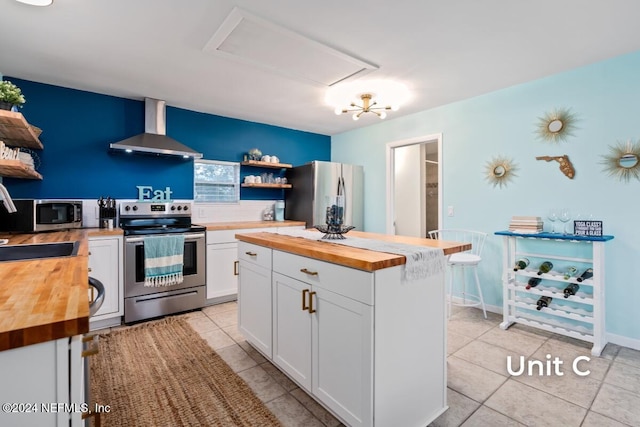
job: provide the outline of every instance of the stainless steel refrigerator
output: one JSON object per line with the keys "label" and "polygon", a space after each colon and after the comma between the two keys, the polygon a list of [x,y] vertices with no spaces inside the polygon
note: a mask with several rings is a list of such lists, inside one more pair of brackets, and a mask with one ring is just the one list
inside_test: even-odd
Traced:
{"label": "stainless steel refrigerator", "polygon": [[308,228],[326,223],[326,210],[329,196],[344,195],[344,224],[354,226],[356,230],[363,230],[364,216],[364,193],[363,166],[321,161],[314,161],[302,166],[292,168],[287,173],[287,178],[292,185],[292,189],[286,191],[285,208],[285,219],[305,221]]}

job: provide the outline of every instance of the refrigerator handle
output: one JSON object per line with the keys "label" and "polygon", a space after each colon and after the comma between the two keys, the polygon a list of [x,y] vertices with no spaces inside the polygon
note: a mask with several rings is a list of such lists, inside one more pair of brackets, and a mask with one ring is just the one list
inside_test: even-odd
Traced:
{"label": "refrigerator handle", "polygon": [[342,195],[343,197],[343,218],[347,218],[346,214],[347,212],[347,203],[346,188],[345,184],[344,179],[341,175],[338,180],[338,195]]}

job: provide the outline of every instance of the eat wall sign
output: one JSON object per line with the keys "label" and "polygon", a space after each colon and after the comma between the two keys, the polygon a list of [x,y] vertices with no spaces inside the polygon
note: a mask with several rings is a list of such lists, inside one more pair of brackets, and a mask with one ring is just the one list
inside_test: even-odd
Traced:
{"label": "eat wall sign", "polygon": [[152,186],[136,186],[138,193],[138,202],[170,202],[172,192],[169,186],[164,189],[166,190],[154,190]]}

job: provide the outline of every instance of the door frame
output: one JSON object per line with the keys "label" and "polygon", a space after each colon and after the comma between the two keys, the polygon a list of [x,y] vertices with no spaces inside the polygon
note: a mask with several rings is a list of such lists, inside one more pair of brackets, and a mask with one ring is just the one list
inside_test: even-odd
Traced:
{"label": "door frame", "polygon": [[387,143],[385,148],[386,152],[386,233],[391,235],[395,234],[393,222],[395,217],[394,198],[395,200],[395,190],[394,186],[395,180],[395,148],[426,143],[438,143],[438,228],[442,227],[443,188],[442,181],[442,133],[419,136]]}

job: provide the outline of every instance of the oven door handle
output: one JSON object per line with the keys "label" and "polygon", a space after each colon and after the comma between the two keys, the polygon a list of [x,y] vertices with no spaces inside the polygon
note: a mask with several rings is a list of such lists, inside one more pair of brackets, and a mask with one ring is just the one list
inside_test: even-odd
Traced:
{"label": "oven door handle", "polygon": [[[185,241],[192,240],[196,240],[201,239],[205,237],[205,233],[192,233],[190,234],[184,234],[185,240]],[[143,242],[144,238],[145,237],[125,237],[125,243],[132,243]]]}

